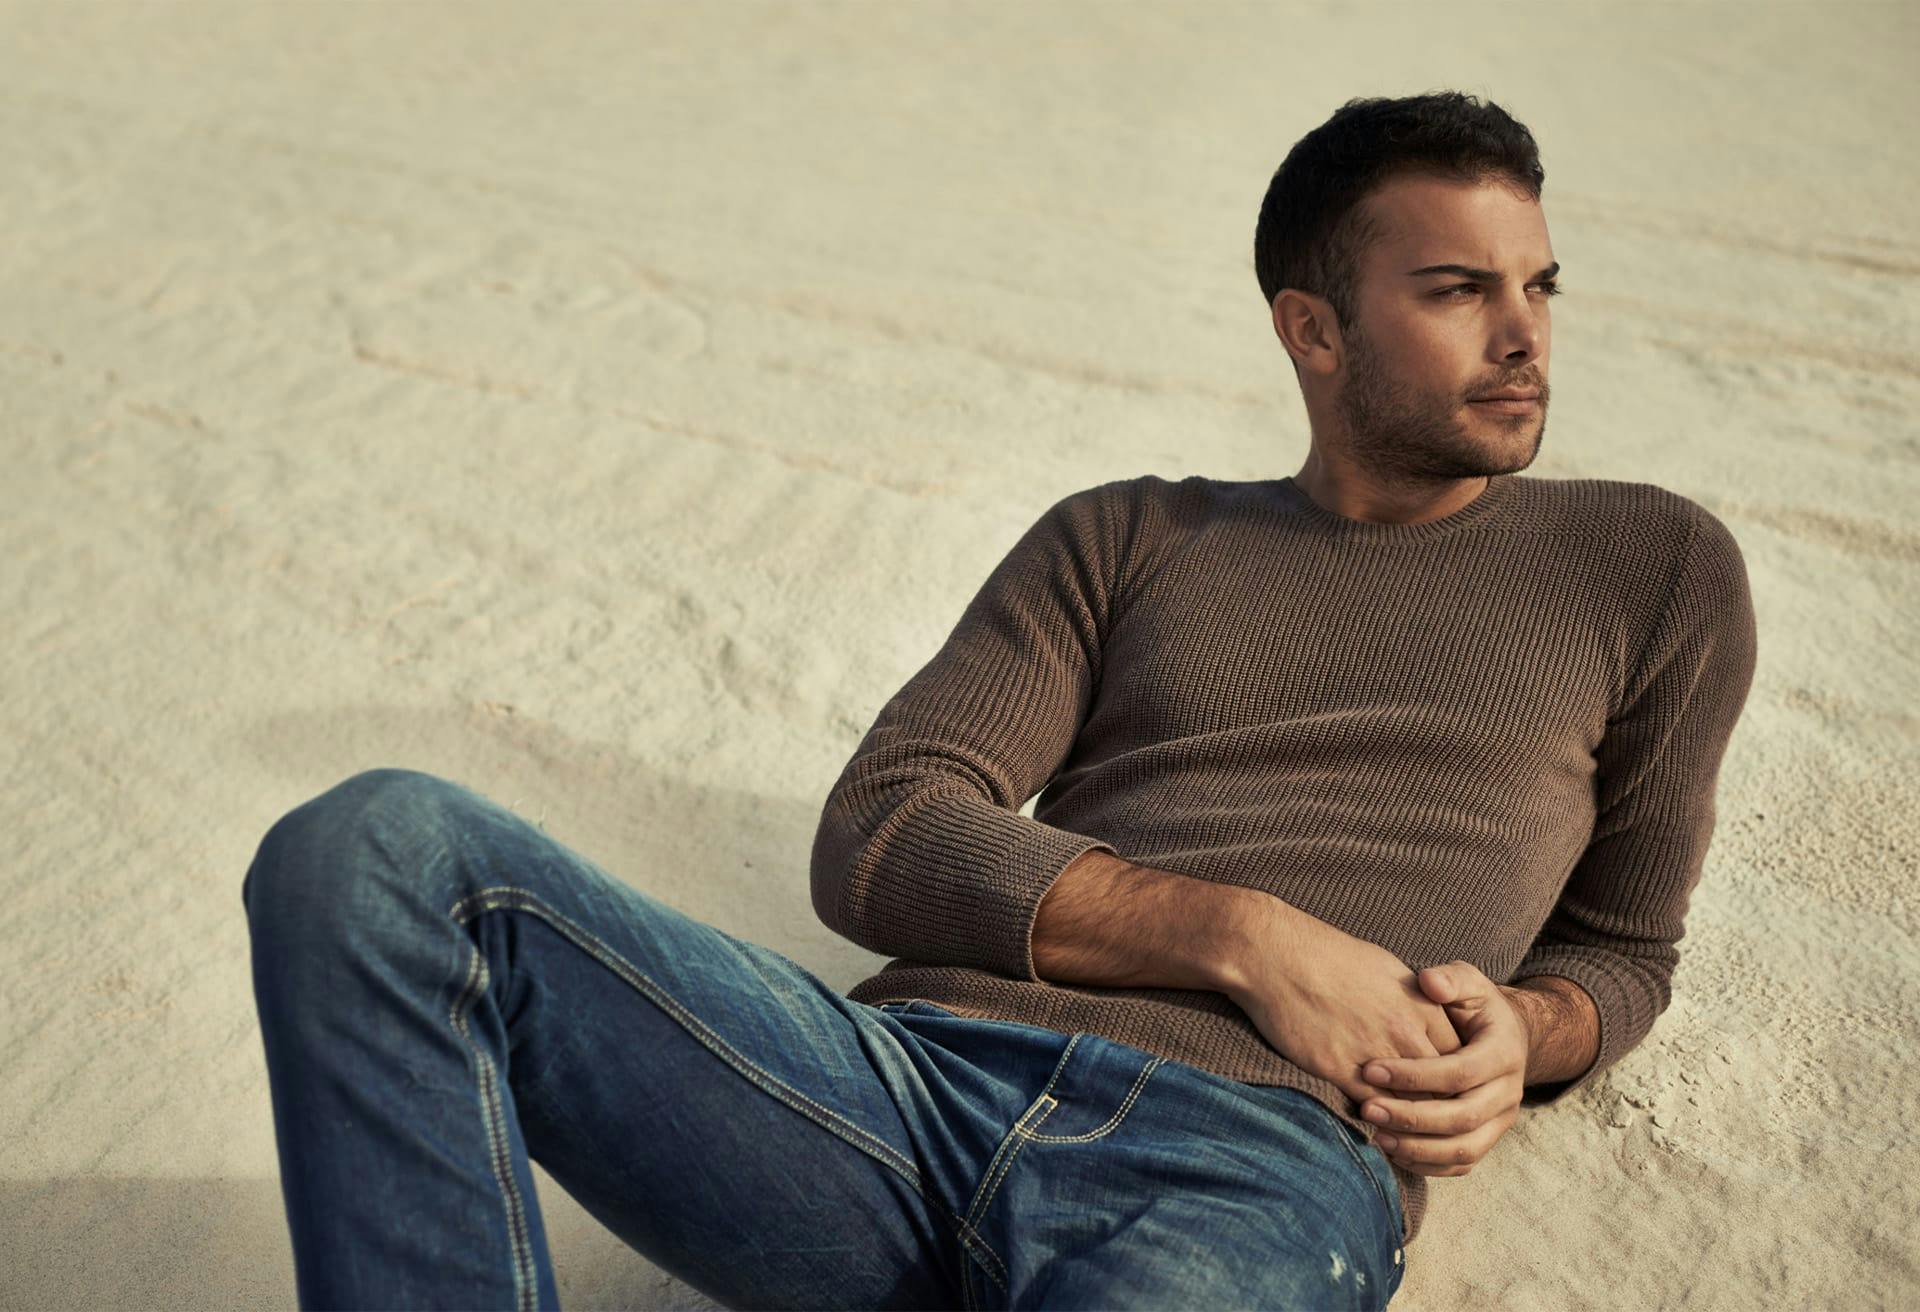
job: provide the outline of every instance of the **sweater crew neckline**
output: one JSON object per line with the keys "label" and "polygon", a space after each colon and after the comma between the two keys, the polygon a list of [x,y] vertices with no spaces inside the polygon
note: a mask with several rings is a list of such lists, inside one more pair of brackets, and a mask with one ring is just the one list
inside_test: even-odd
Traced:
{"label": "sweater crew neckline", "polygon": [[1487,485],[1471,502],[1444,517],[1419,523],[1389,523],[1365,521],[1351,518],[1320,505],[1290,476],[1277,480],[1275,485],[1283,502],[1304,522],[1318,532],[1337,539],[1376,542],[1425,540],[1448,535],[1473,524],[1488,520],[1511,498],[1514,479],[1510,474],[1489,475]]}

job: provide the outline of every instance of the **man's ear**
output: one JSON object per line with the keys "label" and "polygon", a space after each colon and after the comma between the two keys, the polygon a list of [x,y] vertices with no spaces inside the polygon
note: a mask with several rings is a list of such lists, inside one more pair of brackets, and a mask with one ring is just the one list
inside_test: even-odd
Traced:
{"label": "man's ear", "polygon": [[1271,306],[1274,330],[1294,363],[1296,375],[1309,370],[1321,374],[1331,374],[1338,368],[1340,356],[1340,334],[1329,302],[1318,296],[1287,287],[1276,295]]}

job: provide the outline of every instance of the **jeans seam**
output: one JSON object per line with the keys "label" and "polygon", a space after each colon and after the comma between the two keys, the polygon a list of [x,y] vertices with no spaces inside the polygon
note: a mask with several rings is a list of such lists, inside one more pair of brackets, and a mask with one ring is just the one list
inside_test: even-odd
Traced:
{"label": "jeans seam", "polygon": [[514,1273],[516,1309],[533,1309],[537,1303],[536,1273],[527,1226],[525,1201],[513,1175],[510,1145],[499,1097],[496,1067],[467,1024],[466,1013],[485,992],[490,978],[484,956],[476,943],[466,980],[448,1015],[451,1022],[474,1056],[474,1067],[487,1136],[490,1164],[506,1205]]}
{"label": "jeans seam", "polygon": [[[984,1197],[978,1197],[976,1207],[969,1212],[969,1230],[975,1234],[979,1233],[973,1227],[973,1218],[983,1214],[1001,1184],[1008,1175],[1023,1142],[1029,1137],[1024,1128],[1030,1119],[1036,1125],[1042,1123],[1058,1105],[1058,1101],[1044,1092],[1020,1119],[1002,1142],[981,1184],[986,1191]],[[981,1244],[993,1264],[979,1263],[985,1272],[1008,1295],[1010,1275],[1003,1261],[981,1237]]]}
{"label": "jeans seam", "polygon": [[1332,1123],[1336,1137],[1373,1188],[1389,1218],[1390,1226],[1403,1243],[1405,1235],[1399,1235],[1401,1220],[1398,1211],[1375,1175],[1353,1144],[1350,1129],[1316,1098],[1306,1095],[1318,1111]]}
{"label": "jeans seam", "polygon": [[[969,1228],[976,1227],[1026,1139],[1026,1129],[1030,1120],[1035,1125],[1042,1123],[1059,1102],[1051,1094],[1065,1070],[1083,1034],[1076,1031],[1065,1047],[1046,1085],[1015,1123],[996,1149],[966,1214],[965,1221]],[[1009,1274],[1003,1260],[982,1240],[982,1246],[994,1267],[981,1264],[987,1275],[999,1285],[1003,1294],[1010,1297]]]}
{"label": "jeans seam", "polygon": [[[668,1014],[711,1051],[773,1097],[889,1167],[906,1179],[922,1200],[954,1224],[963,1250],[977,1244],[998,1262],[998,1258],[968,1220],[958,1216],[925,1190],[918,1168],[889,1145],[757,1065],[702,1022],[653,979],[637,969],[588,930],[551,907],[530,890],[509,886],[494,886],[464,897],[448,913],[461,925],[487,910],[516,910],[534,913]],[[470,973],[468,991],[476,999],[484,989],[485,965],[480,962],[482,984],[474,990]],[[490,1070],[491,1063],[475,1043],[473,1048]]]}

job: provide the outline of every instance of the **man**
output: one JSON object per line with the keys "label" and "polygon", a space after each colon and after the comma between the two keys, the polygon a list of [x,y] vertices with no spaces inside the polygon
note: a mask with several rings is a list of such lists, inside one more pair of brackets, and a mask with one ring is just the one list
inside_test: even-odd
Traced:
{"label": "man", "polygon": [[1528,1104],[1563,1099],[1640,1042],[1661,1010],[1711,835],[1718,768],[1752,679],[1755,635],[1744,564],[1727,528],[1695,502],[1644,482],[1524,479],[1544,432],[1555,277],[1533,137],[1497,107],[1452,94],[1351,102],[1297,144],[1274,177],[1256,229],[1256,273],[1309,410],[1312,449],[1294,477],[1246,483],[1142,476],[1071,493],[1046,510],[994,570],[939,651],[885,706],[826,799],[812,854],[812,901],[826,925],[893,960],[842,995],[785,957],[679,914],[462,786],[410,770],[367,770],[296,809],[269,830],[243,887],[302,1305],[556,1304],[529,1159],[651,1261],[732,1307],[1384,1307],[1400,1285],[1431,1177],[1470,1171]]}

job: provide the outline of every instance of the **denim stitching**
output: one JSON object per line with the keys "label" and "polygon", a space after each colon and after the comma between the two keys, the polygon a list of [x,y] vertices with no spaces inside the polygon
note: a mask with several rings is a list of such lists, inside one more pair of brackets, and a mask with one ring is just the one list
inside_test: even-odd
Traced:
{"label": "denim stitching", "polygon": [[[976,1263],[985,1268],[974,1251],[976,1247],[1004,1272],[1004,1264],[992,1247],[971,1223],[954,1215],[936,1202],[935,1204],[954,1224],[961,1235],[963,1254],[975,1256]],[[1005,1290],[1005,1281],[999,1276],[988,1270],[988,1275]]]}
{"label": "denim stitching", "polygon": [[[1082,1035],[1075,1032],[1064,1050],[1047,1085],[1027,1110],[1017,1121],[998,1149],[967,1216],[970,1223],[982,1216],[1026,1137],[1025,1127],[1030,1118],[1035,1125],[1041,1124],[1059,1103],[1050,1093],[1058,1081]],[[1036,1110],[1041,1114],[1034,1119]]]}
{"label": "denim stitching", "polygon": [[[1057,1062],[1046,1086],[1016,1122],[1013,1128],[998,1147],[965,1218],[970,1228],[982,1216],[1024,1140],[1023,1128],[1031,1118],[1036,1126],[1044,1121],[1058,1103],[1051,1093],[1067,1066],[1082,1034],[1075,1032]],[[983,1245],[1000,1274],[981,1266],[1000,1287],[1004,1294],[1009,1294],[1005,1264],[990,1247]],[[1041,1114],[1034,1119],[1036,1110]]]}
{"label": "denim stitching", "polygon": [[[1017,1123],[1003,1148],[1011,1144],[1013,1151],[1006,1153],[998,1172],[986,1194],[979,1202],[982,1213],[989,1206],[999,1187],[1010,1174],[1011,1167],[1018,1154],[1019,1145],[1016,1140],[1029,1140],[1038,1137],[1030,1133],[1026,1127],[1027,1118],[1023,1117],[1021,1122]],[[1044,1105],[1037,1108],[1041,1113],[1031,1121],[1035,1126],[1043,1123],[1058,1106],[1058,1100],[1046,1095],[1042,1095]]]}
{"label": "denim stitching", "polygon": [[1335,1136],[1353,1159],[1356,1165],[1372,1186],[1382,1205],[1383,1211],[1388,1215],[1391,1228],[1397,1233],[1401,1228],[1401,1218],[1373,1171],[1361,1157],[1350,1137],[1353,1131],[1318,1100],[1307,1095],[1312,1104],[1327,1120],[1331,1121],[1336,1132]]}
{"label": "denim stitching", "polygon": [[490,1163],[506,1204],[511,1242],[516,1308],[532,1310],[537,1304],[530,1240],[526,1229],[525,1204],[513,1175],[509,1142],[499,1101],[495,1069],[491,1059],[472,1034],[466,1020],[466,1010],[484,994],[490,978],[484,958],[476,944],[465,984],[450,1010],[450,1021],[474,1053],[476,1074],[488,1141]]}
{"label": "denim stitching", "polygon": [[969,1220],[958,1217],[924,1190],[918,1168],[883,1141],[759,1067],[694,1016],[656,982],[632,966],[588,930],[548,906],[529,890],[499,885],[471,895],[456,903],[449,913],[460,925],[486,910],[522,910],[535,913],[665,1011],[707,1047],[765,1091],[882,1162],[906,1178],[924,1202],[955,1225],[964,1248],[976,1243],[998,1262],[998,1257],[977,1233]]}
{"label": "denim stitching", "polygon": [[1153,1072],[1166,1059],[1156,1057],[1148,1062],[1138,1074],[1123,1103],[1107,1123],[1082,1135],[1070,1136],[1057,1136],[1021,1131],[1030,1140],[1061,1143],[1086,1142],[1103,1137],[1114,1129],[1127,1114],[1147,1080]]}
{"label": "denim stitching", "polygon": [[[762,1087],[844,1137],[851,1133],[857,1146],[881,1158],[919,1187],[918,1169],[886,1143],[757,1066],[696,1017],[654,981],[599,942],[598,938],[543,905],[520,905],[550,921],[591,954],[664,1009],[718,1055]],[[487,899],[481,910],[509,908],[515,899],[537,904],[536,896],[518,888],[488,889],[464,901]],[[463,923],[478,911],[461,914],[457,904],[453,914]],[[508,894],[507,899],[492,899],[494,893]]]}
{"label": "denim stitching", "polygon": [[[1058,1100],[1043,1092],[1039,1098],[1018,1121],[999,1147],[982,1185],[992,1184],[969,1215],[984,1214],[985,1209],[1010,1171],[1022,1141],[1026,1136],[1025,1127],[1030,1117],[1034,1126],[1042,1123],[1058,1105]],[[987,1251],[999,1273],[980,1264],[985,1273],[1007,1294],[1009,1274],[1002,1259],[988,1246]]]}

